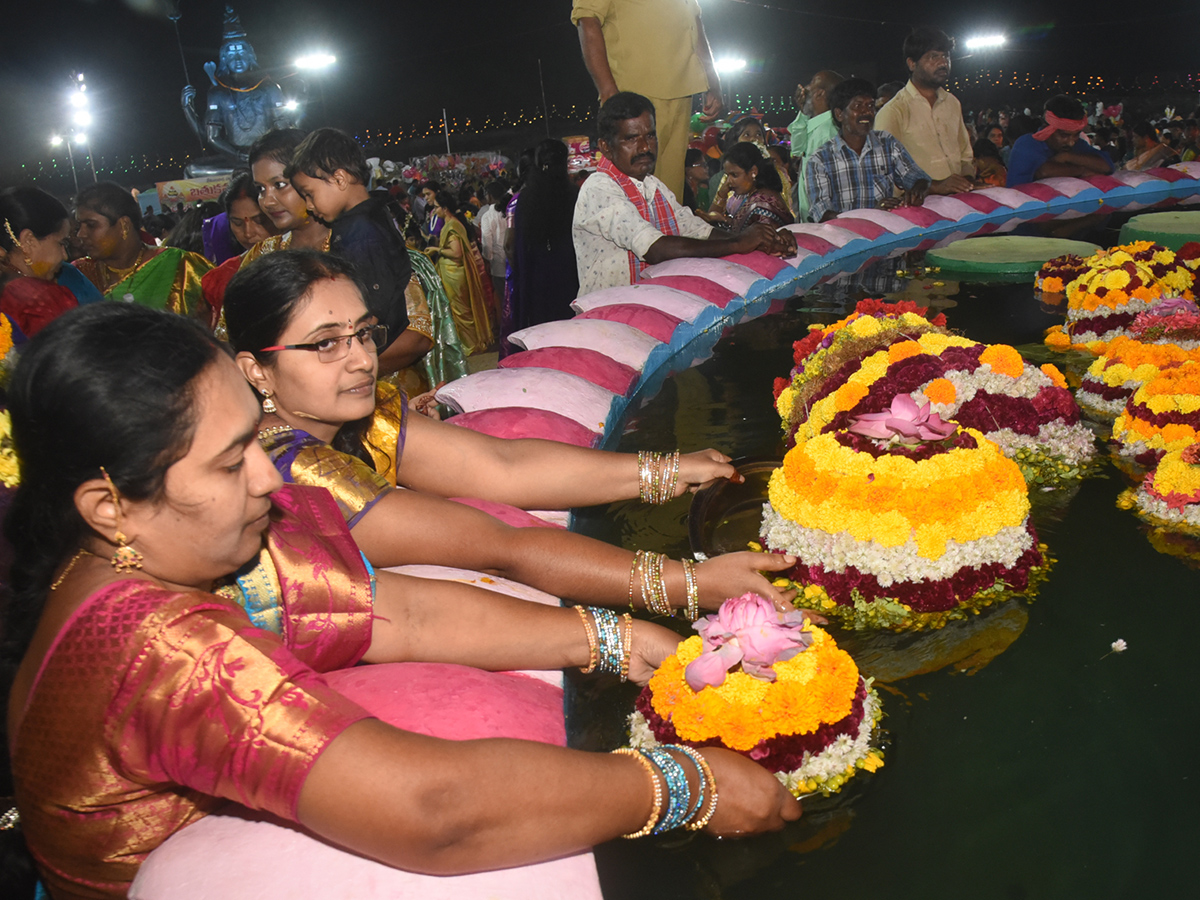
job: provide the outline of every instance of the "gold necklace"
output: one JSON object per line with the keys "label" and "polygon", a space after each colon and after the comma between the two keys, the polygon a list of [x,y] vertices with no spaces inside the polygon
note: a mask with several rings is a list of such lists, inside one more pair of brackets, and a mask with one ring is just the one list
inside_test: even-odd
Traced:
{"label": "gold necklace", "polygon": [[115,279],[109,284],[110,273],[114,272],[119,275],[127,271],[131,274],[136,271],[142,260],[146,245],[142,243],[134,262],[128,269],[111,269],[104,263],[100,263],[102,270],[102,288],[101,293],[106,294],[113,286],[121,281],[125,276]]}
{"label": "gold necklace", "polygon": [[295,430],[289,425],[280,425],[261,430],[258,433],[258,437],[261,439]]}
{"label": "gold necklace", "polygon": [[70,573],[79,559],[85,555],[96,556],[91,551],[81,548],[71,559],[56,580],[52,582],[49,589],[53,591],[57,590]]}

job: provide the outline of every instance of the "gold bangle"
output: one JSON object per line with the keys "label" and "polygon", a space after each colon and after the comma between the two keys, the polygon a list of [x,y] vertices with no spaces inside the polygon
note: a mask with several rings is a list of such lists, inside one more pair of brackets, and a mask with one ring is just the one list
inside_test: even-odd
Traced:
{"label": "gold bangle", "polygon": [[709,765],[700,752],[693,751],[690,756],[697,765],[702,782],[706,780],[709,786],[708,797],[709,802],[707,808],[699,818],[685,824],[685,828],[692,831],[702,830],[710,822],[717,808],[718,796],[715,778]]}
{"label": "gold bangle", "polygon": [[632,651],[632,616],[628,613],[622,614],[622,654],[620,678],[621,682],[627,682],[628,676]]}
{"label": "gold bangle", "polygon": [[634,594],[636,577],[640,561],[640,552],[635,552],[630,571],[628,597],[630,608],[634,609]]}
{"label": "gold bangle", "polygon": [[645,825],[638,831],[621,836],[626,839],[634,839],[643,837],[651,833],[653,829],[657,824],[662,810],[662,787],[653,765],[643,753],[633,748],[624,747],[611,751],[613,754],[633,756],[639,762],[651,778],[654,791],[653,806],[649,817]]}
{"label": "gold bangle", "polygon": [[690,621],[695,622],[699,616],[699,588],[695,570],[695,561],[687,558],[681,560],[684,572],[686,591],[686,601],[685,616]]}
{"label": "gold bangle", "polygon": [[585,611],[584,607],[576,606],[575,610],[579,615],[586,633],[589,647],[589,663],[587,667],[579,670],[584,674],[590,674],[595,670],[598,663],[598,642],[596,632],[589,613]]}

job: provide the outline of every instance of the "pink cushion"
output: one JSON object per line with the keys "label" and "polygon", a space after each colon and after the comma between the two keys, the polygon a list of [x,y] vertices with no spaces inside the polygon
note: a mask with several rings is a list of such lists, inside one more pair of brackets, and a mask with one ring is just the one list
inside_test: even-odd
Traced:
{"label": "pink cushion", "polygon": [[793,232],[798,247],[808,250],[815,254],[823,256],[828,254],[836,248],[834,244],[820,237],[809,234]]}
{"label": "pink cushion", "polygon": [[671,275],[648,279],[645,283],[673,288],[691,293],[715,305],[720,308],[724,308],[731,300],[739,296],[736,292],[706,278],[692,275]]}
{"label": "pink cushion", "polygon": [[939,215],[932,210],[921,207],[908,206],[906,207],[899,207],[891,211],[895,214],[907,220],[919,228],[928,228],[940,222],[948,221],[943,217]]}
{"label": "pink cushion", "polygon": [[1187,172],[1172,168],[1156,167],[1145,171],[1149,174],[1173,183],[1180,180],[1194,180],[1194,176]]}
{"label": "pink cushion", "polygon": [[[297,826],[231,804],[183,829],[148,856],[128,895],[135,900],[248,900],[266,897],[285,897],[291,900],[390,900],[395,897],[428,900],[551,900],[555,898],[601,900],[593,855],[584,853],[540,864],[457,876],[428,876],[391,868],[313,837]],[[402,663],[363,666],[325,675],[330,684],[380,718],[395,726],[446,739],[521,738],[565,746],[561,689],[521,674],[485,672],[455,665]]]}
{"label": "pink cushion", "polygon": [[[644,306],[628,304],[621,304],[594,309],[578,315],[578,319],[597,319],[620,322],[635,328],[663,343],[669,343],[676,328],[682,320],[662,311]],[[626,390],[616,391],[623,394]],[[589,377],[580,372],[583,377]]]}
{"label": "pink cushion", "polygon": [[1082,177],[1082,179],[1088,182],[1102,191],[1107,192],[1116,188],[1125,187],[1122,183],[1108,175],[1096,174]]}
{"label": "pink cushion", "polygon": [[474,498],[464,498],[456,497],[451,499],[455,502],[480,510],[512,527],[548,527],[563,528],[563,526],[549,522],[517,507],[502,503]]}
{"label": "pink cushion", "polygon": [[788,266],[782,260],[761,251],[755,251],[747,254],[733,254],[725,257],[726,261],[741,265],[751,269],[764,277],[772,278]]}
{"label": "pink cushion", "polygon": [[874,240],[882,235],[891,233],[880,225],[862,218],[846,216],[840,216],[837,220],[838,227],[851,231],[869,240]]}
{"label": "pink cushion", "polygon": [[399,728],[449,740],[504,738],[524,739],[565,746],[566,740],[561,690],[540,680],[514,673],[496,673],[457,665],[424,663],[396,663],[360,666],[324,675],[330,685],[378,718]]}
{"label": "pink cushion", "polygon": [[954,195],[956,199],[971,207],[976,211],[983,214],[988,214],[1000,208],[1001,204],[990,198],[973,192],[965,193]]}
{"label": "pink cushion", "polygon": [[[498,363],[501,368],[540,367],[564,371],[584,378],[601,387],[620,395],[626,394],[638,380],[640,372],[597,351],[587,348],[557,347],[544,347],[509,355]],[[605,318],[605,316],[591,316],[595,318]]]}
{"label": "pink cushion", "polygon": [[575,421],[552,411],[521,407],[497,407],[460,414],[448,419],[449,423],[495,437],[512,439],[531,438],[557,441],[583,447],[592,447],[598,439],[598,435]]}
{"label": "pink cushion", "polygon": [[1063,196],[1061,192],[1048,185],[1037,182],[1032,182],[1013,187],[1013,189],[1045,203]]}

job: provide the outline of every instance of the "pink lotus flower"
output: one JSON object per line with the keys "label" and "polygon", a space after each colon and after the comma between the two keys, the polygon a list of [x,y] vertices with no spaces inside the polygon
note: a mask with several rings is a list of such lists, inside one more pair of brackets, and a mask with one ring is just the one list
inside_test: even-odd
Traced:
{"label": "pink lotus flower", "polygon": [[726,600],[715,615],[709,615],[698,621],[693,626],[703,639],[703,653],[685,668],[685,679],[693,691],[697,692],[707,686],[719,686],[724,682],[727,672],[740,662],[745,673],[759,679],[773,682],[776,676],[772,667],[775,662],[789,660],[812,643],[812,635],[804,630],[805,616],[801,611],[778,612],[771,603],[755,594],[748,593],[739,597]]}
{"label": "pink lotus flower", "polygon": [[859,415],[849,427],[850,431],[870,438],[913,445],[928,441],[942,441],[957,432],[957,423],[943,421],[936,413],[931,413],[929,402],[919,408],[909,394],[898,394],[893,400],[889,411]]}

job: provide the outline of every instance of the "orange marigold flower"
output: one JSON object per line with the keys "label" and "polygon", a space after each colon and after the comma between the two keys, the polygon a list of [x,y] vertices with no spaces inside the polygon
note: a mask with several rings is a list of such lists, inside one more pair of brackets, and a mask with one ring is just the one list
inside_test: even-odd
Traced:
{"label": "orange marigold flower", "polygon": [[850,382],[838,389],[835,395],[835,404],[838,411],[848,411],[854,408],[869,392],[869,388],[861,384]]}
{"label": "orange marigold flower", "polygon": [[1047,331],[1044,342],[1049,348],[1057,350],[1063,350],[1068,349],[1071,345],[1070,337],[1066,333],[1061,326],[1055,326]]}
{"label": "orange marigold flower", "polygon": [[893,364],[913,356],[921,354],[923,351],[920,345],[916,341],[910,340],[905,340],[893,344],[888,348],[889,364]]}
{"label": "orange marigold flower", "polygon": [[1020,377],[1024,371],[1024,360],[1013,347],[1001,344],[992,344],[980,355],[980,362],[989,364],[994,372],[1016,378]]}
{"label": "orange marigold flower", "polygon": [[957,394],[956,388],[952,382],[944,378],[937,378],[924,388],[924,394],[931,403],[949,405],[955,401]]}
{"label": "orange marigold flower", "polygon": [[1052,364],[1043,364],[1040,369],[1052,382],[1056,386],[1064,389],[1068,387],[1066,379],[1063,374],[1057,367]]}

